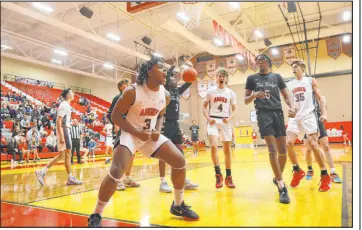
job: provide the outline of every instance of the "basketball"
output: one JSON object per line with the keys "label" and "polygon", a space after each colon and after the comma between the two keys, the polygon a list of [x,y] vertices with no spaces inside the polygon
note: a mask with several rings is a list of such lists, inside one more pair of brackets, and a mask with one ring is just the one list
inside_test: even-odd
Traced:
{"label": "basketball", "polygon": [[196,69],[195,69],[191,67],[187,67],[189,68],[185,68],[182,73],[182,77],[185,82],[190,83],[194,82],[195,81],[197,77],[197,73]]}

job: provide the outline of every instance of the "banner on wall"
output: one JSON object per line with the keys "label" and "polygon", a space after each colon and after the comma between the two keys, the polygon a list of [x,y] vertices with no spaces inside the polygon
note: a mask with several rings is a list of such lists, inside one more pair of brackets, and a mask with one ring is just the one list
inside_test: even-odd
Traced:
{"label": "banner on wall", "polygon": [[198,92],[200,97],[203,98],[206,96],[207,88],[208,90],[208,85],[207,81],[198,81]]}
{"label": "banner on wall", "polygon": [[198,72],[198,76],[201,80],[202,79],[206,76],[206,63],[204,62],[198,62],[200,63],[196,63],[196,71]]}
{"label": "banner on wall", "polygon": [[275,47],[273,48],[268,50],[268,55],[270,58],[272,62],[272,64],[278,68],[282,65],[283,61],[283,53],[281,48],[279,47]]}
{"label": "banner on wall", "polygon": [[208,89],[213,88],[217,86],[216,81],[217,80],[209,80],[208,83]]}
{"label": "banner on wall", "polygon": [[352,56],[352,42],[350,42],[346,43],[342,42],[342,49],[343,53],[350,57]]}
{"label": "banner on wall", "polygon": [[231,58],[227,58],[226,61],[226,67],[231,74],[233,75],[236,71],[237,67],[236,69],[236,58],[234,57],[229,57]]}
{"label": "banner on wall", "polygon": [[292,62],[296,60],[296,50],[294,46],[289,46],[287,47],[283,47],[283,53],[285,60],[285,62],[289,65],[291,65]]}
{"label": "banner on wall", "polygon": [[340,37],[336,37],[334,38],[326,39],[327,51],[328,55],[333,58],[336,59],[340,56],[341,52],[341,44]]}
{"label": "banner on wall", "polygon": [[189,87],[182,93],[182,97],[186,100],[188,100],[189,96],[190,98],[191,92],[191,87]]}
{"label": "banner on wall", "polygon": [[220,67],[225,68],[226,68],[226,58],[221,58],[217,60],[216,61],[216,69]]}
{"label": "banner on wall", "polygon": [[244,58],[241,60],[236,60],[236,65],[237,71],[238,69],[241,73],[245,73],[247,71],[248,67],[248,59]]}
{"label": "banner on wall", "polygon": [[213,79],[215,75],[215,73],[214,73],[216,69],[216,62],[217,61],[214,60],[206,62],[206,66],[207,74],[211,79]]}

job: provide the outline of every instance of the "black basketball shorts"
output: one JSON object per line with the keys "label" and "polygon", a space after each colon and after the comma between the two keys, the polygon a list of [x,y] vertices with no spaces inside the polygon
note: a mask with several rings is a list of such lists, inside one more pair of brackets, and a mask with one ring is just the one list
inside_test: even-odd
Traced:
{"label": "black basketball shorts", "polygon": [[259,129],[260,134],[263,140],[265,136],[276,136],[274,137],[286,136],[286,131],[283,112],[282,110],[258,110],[257,113],[257,118]]}
{"label": "black basketball shorts", "polygon": [[163,128],[161,133],[166,137],[170,139],[174,144],[181,144],[183,143],[182,138],[182,132],[180,129],[178,120],[164,120]]}

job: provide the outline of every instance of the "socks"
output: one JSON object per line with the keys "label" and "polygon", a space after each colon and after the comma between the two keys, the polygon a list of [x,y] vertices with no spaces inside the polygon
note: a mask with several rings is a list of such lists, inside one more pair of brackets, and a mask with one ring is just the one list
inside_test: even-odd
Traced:
{"label": "socks", "polygon": [[313,170],[312,166],[308,166],[308,171],[313,171]]}
{"label": "socks", "polygon": [[183,201],[184,189],[175,189],[174,192],[174,202],[176,206],[180,206],[181,205]]}
{"label": "socks", "polygon": [[42,170],[41,170],[44,175],[47,173],[48,169],[47,167],[43,167]]}
{"label": "socks", "polygon": [[293,170],[299,172],[300,170],[300,168],[298,164],[294,165],[293,166]]}
{"label": "socks", "polygon": [[231,169],[226,169],[226,174],[227,178],[229,176],[231,176]]}
{"label": "socks", "polygon": [[94,209],[94,213],[96,213],[100,215],[102,215],[104,209],[108,202],[104,202],[99,200],[99,197],[97,203],[95,210]]}
{"label": "socks", "polygon": [[336,169],[335,168],[331,168],[330,171],[332,174],[336,174]]}
{"label": "socks", "polygon": [[218,166],[214,166],[215,172],[215,174],[220,174],[221,176],[221,172],[219,164]]}
{"label": "socks", "polygon": [[161,181],[161,183],[165,183],[166,182],[165,177],[160,177]]}
{"label": "socks", "polygon": [[285,187],[284,181],[282,179],[281,181],[277,181],[277,182],[279,189],[283,189],[281,188]]}
{"label": "socks", "polygon": [[68,173],[68,178],[72,178],[73,176],[71,172],[69,175]]}
{"label": "socks", "polygon": [[321,170],[321,175],[328,175],[328,174],[327,170]]}

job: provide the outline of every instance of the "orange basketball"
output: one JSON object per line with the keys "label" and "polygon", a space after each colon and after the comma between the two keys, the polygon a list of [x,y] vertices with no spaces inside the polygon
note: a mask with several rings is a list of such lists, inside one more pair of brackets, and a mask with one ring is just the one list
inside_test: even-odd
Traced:
{"label": "orange basketball", "polygon": [[185,68],[182,73],[182,77],[185,82],[190,83],[194,82],[195,81],[197,77],[197,73],[196,69],[195,69],[191,67],[187,67],[189,68]]}

